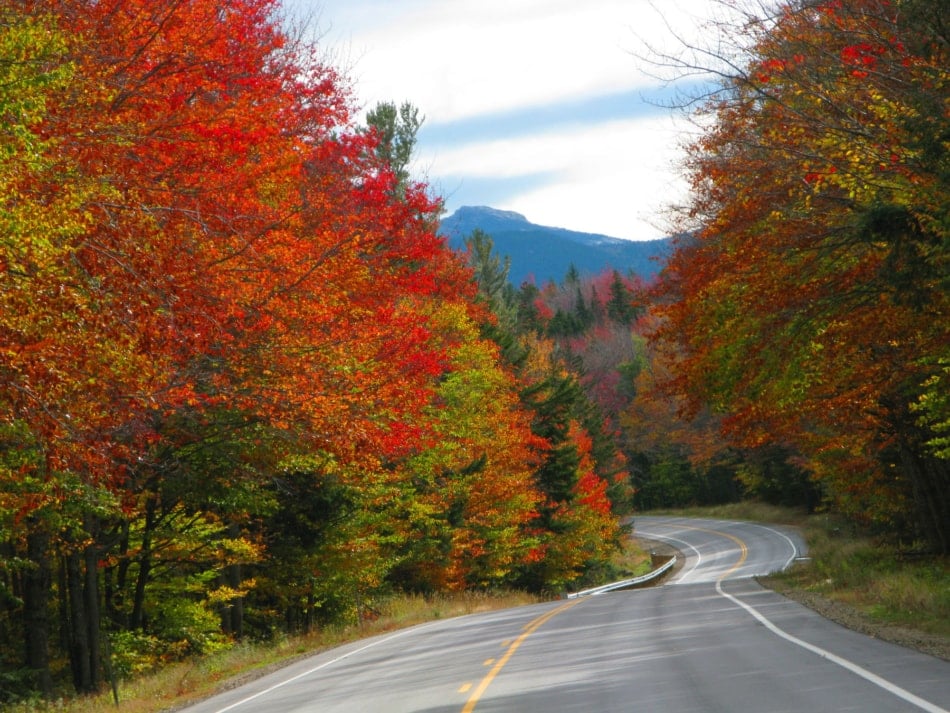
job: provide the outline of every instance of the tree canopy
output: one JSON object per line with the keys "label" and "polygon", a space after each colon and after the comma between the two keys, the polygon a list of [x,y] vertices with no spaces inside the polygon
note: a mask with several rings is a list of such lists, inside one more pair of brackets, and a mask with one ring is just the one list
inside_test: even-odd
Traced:
{"label": "tree canopy", "polygon": [[[275,0],[103,0],[0,0],[0,493],[0,698],[62,691],[62,666],[77,692],[96,691],[106,669],[127,676],[174,659],[227,647],[238,639],[357,619],[369,599],[387,592],[512,585],[551,551],[570,549],[568,535],[543,529],[539,466],[550,447],[522,401],[519,377],[481,327],[495,318],[478,296],[472,273],[434,230],[441,204],[405,172],[420,119],[410,106],[369,116],[376,130],[357,125],[346,78],[320,59],[324,53],[285,30]],[[566,586],[610,554],[602,541],[590,537],[575,546],[576,559],[531,582],[538,590]],[[617,523],[588,477],[574,516],[578,528],[601,533]]]}
{"label": "tree canopy", "polygon": [[939,447],[946,432],[945,370],[950,342],[948,304],[948,137],[950,133],[947,41],[943,19],[931,3],[872,0],[832,2],[781,3],[767,17],[747,17],[730,38],[721,86],[702,107],[700,124],[706,128],[690,149],[687,165],[693,195],[681,227],[687,234],[670,260],[660,297],[665,303],[657,337],[678,346],[671,385],[694,413],[706,406],[723,417],[724,432],[741,446],[781,445],[807,466],[837,509],[907,536],[924,538],[940,552],[950,548],[948,462]]}

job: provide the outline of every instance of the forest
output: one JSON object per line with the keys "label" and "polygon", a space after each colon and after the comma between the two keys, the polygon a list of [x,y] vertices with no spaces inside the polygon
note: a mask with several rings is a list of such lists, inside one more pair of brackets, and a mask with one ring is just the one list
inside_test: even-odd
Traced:
{"label": "forest", "polygon": [[939,4],[922,0],[788,3],[728,28],[735,54],[669,58],[672,67],[712,70],[720,81],[694,108],[704,130],[686,154],[691,201],[674,216],[679,240],[666,268],[652,285],[615,271],[593,276],[570,271],[560,283],[513,285],[489,235],[475,231],[460,255],[436,234],[443,202],[405,170],[419,118],[410,105],[380,105],[362,126],[348,80],[303,33],[287,28],[277,0],[0,0],[0,649],[0,701],[99,691],[108,681],[254,640],[360,619],[380,595],[513,588],[552,595],[602,577],[634,511],[747,498],[838,513],[916,551],[946,554],[950,546],[950,316],[947,301],[950,273],[948,37]]}

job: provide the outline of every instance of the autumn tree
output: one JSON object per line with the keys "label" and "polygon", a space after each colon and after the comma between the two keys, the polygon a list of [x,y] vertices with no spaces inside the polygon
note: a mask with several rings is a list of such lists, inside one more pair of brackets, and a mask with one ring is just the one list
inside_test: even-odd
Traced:
{"label": "autumn tree", "polygon": [[500,358],[498,345],[480,336],[477,324],[461,306],[439,308],[440,336],[454,343],[449,370],[440,384],[432,407],[436,421],[435,442],[401,466],[412,485],[395,499],[399,506],[394,521],[406,518],[406,543],[399,548],[400,561],[393,576],[410,589],[429,591],[510,585],[518,568],[537,556],[539,542],[532,532],[542,498],[533,476],[547,449],[547,443],[531,432],[531,413],[519,402],[518,383]]}
{"label": "autumn tree", "polygon": [[[101,684],[102,636],[109,629],[124,646],[159,639],[166,652],[186,653],[241,632],[247,568],[260,563],[269,535],[258,524],[282,506],[268,482],[277,474],[315,472],[307,463],[337,463],[334,472],[344,490],[378,494],[385,462],[416,452],[430,432],[427,410],[447,361],[429,326],[427,303],[470,296],[461,266],[430,228],[437,203],[412,186],[395,197],[394,178],[351,122],[349,100],[336,71],[320,63],[316,51],[282,32],[269,0],[187,3],[116,0],[103,3],[9,3],[0,4],[8,83],[3,84],[2,220],[0,354],[4,554],[4,585],[25,603],[9,613],[9,631],[29,636],[25,664],[48,692],[51,617],[58,610],[77,691],[93,691]],[[184,642],[180,632],[215,629],[218,616],[225,626],[214,635]],[[49,586],[56,568],[64,577]],[[374,542],[359,554],[374,555]]]}
{"label": "autumn tree", "polygon": [[[507,264],[494,253],[490,236],[478,230],[467,240],[468,254],[484,302],[491,307],[494,319],[484,327],[485,333],[503,347],[504,356],[518,374],[521,404],[532,414],[531,431],[548,445],[533,474],[535,486],[542,496],[533,527],[539,544],[534,560],[523,566],[518,583],[533,589],[559,587],[578,580],[604,564],[621,536],[618,517],[628,506],[627,474],[624,460],[604,419],[588,398],[566,354],[560,351],[554,341],[525,327],[525,321],[519,314],[519,298],[507,279]],[[579,275],[570,288],[579,289]]]}
{"label": "autumn tree", "polygon": [[694,192],[682,226],[685,234],[665,273],[662,337],[681,348],[673,383],[694,413],[705,406],[724,416],[724,431],[741,446],[783,445],[797,451],[835,508],[896,533],[924,538],[939,552],[950,548],[947,460],[934,451],[947,405],[935,395],[950,344],[947,281],[947,48],[944,22],[933,3],[875,1],[780,4],[767,16],[749,15],[726,29],[721,51],[704,54],[722,61],[703,65],[721,75],[721,86],[701,108],[700,126],[707,127],[688,153],[687,167]]}
{"label": "autumn tree", "polygon": [[64,497],[99,498],[104,509],[112,504],[93,488],[85,489],[77,479],[59,480],[60,472],[77,456],[94,469],[110,461],[109,443],[95,442],[95,436],[113,432],[116,422],[104,407],[103,397],[116,386],[134,380],[131,371],[142,365],[120,344],[75,327],[79,324],[100,325],[100,303],[74,268],[73,259],[89,221],[82,204],[97,190],[76,173],[74,166],[55,158],[62,149],[61,138],[42,131],[56,97],[69,87],[75,73],[67,60],[68,37],[53,17],[25,14],[8,5],[0,6],[0,113],[4,118],[0,139],[0,455],[0,531],[5,547],[2,570],[5,591],[23,601],[21,627],[5,629],[16,639],[25,641],[24,667],[41,692],[50,693],[50,596],[52,580],[51,550],[57,546],[58,533],[68,538],[83,518],[80,510],[64,507]]}

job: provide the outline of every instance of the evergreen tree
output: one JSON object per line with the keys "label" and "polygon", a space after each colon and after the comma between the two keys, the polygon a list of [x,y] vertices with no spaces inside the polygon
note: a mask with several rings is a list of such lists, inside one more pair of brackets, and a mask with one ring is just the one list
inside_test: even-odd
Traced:
{"label": "evergreen tree", "polygon": [[607,304],[607,314],[613,320],[621,324],[630,324],[637,318],[639,310],[634,306],[631,292],[618,272],[614,270],[610,288],[610,295]]}
{"label": "evergreen tree", "polygon": [[418,109],[408,102],[404,102],[397,108],[394,102],[379,102],[376,107],[367,113],[366,122],[368,127],[376,132],[378,143],[375,149],[377,156],[392,169],[396,180],[395,187],[398,195],[403,192],[409,179],[408,167],[417,139],[417,134],[424,121],[424,117],[420,117]]}

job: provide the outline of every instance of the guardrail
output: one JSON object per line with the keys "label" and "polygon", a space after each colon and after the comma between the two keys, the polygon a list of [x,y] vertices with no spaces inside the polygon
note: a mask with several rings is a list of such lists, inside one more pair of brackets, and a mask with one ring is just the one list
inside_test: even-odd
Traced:
{"label": "guardrail", "polygon": [[592,596],[618,589],[622,589],[647,583],[660,577],[675,566],[677,560],[674,555],[671,559],[656,569],[646,574],[641,576],[619,581],[593,588],[567,594],[565,598],[572,599],[587,596]]}

